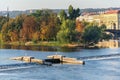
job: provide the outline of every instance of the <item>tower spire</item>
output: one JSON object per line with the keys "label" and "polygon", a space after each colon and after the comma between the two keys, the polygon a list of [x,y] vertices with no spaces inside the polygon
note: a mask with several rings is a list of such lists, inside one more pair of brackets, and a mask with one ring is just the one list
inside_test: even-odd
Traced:
{"label": "tower spire", "polygon": [[9,7],[7,7],[7,21],[9,21]]}

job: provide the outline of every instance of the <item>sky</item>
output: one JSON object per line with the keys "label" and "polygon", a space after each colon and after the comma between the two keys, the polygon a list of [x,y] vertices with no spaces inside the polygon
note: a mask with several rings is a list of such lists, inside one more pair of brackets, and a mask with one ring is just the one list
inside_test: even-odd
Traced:
{"label": "sky", "polygon": [[116,7],[120,7],[120,0],[1,0],[0,3],[0,11],[8,9],[7,8],[8,6],[10,11],[15,10],[21,10],[36,9],[47,9],[45,8],[50,9],[68,9],[68,6],[71,5],[75,8],[81,8],[79,9],[90,8],[105,8]]}

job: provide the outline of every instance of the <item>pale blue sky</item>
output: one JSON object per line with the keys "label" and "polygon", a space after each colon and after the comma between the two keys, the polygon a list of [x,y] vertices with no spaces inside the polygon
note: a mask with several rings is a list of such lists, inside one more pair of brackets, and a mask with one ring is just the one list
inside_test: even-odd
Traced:
{"label": "pale blue sky", "polygon": [[7,6],[11,9],[9,10],[19,10],[34,9],[40,9],[44,8],[57,9],[67,9],[70,4],[74,6],[72,7],[78,8],[78,7],[83,9],[84,8],[104,8],[108,7],[106,8],[111,7],[120,7],[120,0],[1,0],[0,3],[0,11],[2,10],[6,10]]}

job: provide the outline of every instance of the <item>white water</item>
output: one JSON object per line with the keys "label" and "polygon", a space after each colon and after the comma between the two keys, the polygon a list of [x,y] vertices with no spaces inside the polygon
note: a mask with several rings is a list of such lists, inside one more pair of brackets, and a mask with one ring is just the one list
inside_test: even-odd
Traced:
{"label": "white water", "polygon": [[102,60],[107,59],[105,60],[109,59],[113,59],[117,58],[115,59],[120,58],[120,53],[116,54],[103,55],[91,56],[76,58],[80,60],[86,60],[84,61],[89,60]]}

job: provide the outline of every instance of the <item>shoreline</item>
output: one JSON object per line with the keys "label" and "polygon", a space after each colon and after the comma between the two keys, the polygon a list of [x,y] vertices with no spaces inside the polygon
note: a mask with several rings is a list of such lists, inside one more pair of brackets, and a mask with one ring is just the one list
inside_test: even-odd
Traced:
{"label": "shoreline", "polygon": [[56,41],[48,41],[50,42],[46,41],[40,41],[35,43],[31,41],[27,42],[18,42],[20,41],[12,42],[7,42],[1,43],[1,45],[5,45],[18,46],[40,46],[53,47],[59,47],[63,48],[61,47],[65,48],[63,47],[70,48],[78,48],[76,47],[85,48],[91,49],[94,48],[92,49],[97,48],[114,48],[119,47],[119,43],[120,43],[118,40],[111,40],[107,41],[99,42],[99,43],[92,46],[84,46],[84,44],[82,43],[74,43],[76,42],[68,43],[60,43]]}
{"label": "shoreline", "polygon": [[53,41],[55,42],[51,41],[50,42],[44,41],[42,41],[35,43],[31,41],[27,42],[23,43],[25,42],[5,42],[1,44],[4,45],[10,45],[23,46],[43,46],[56,47],[68,47],[72,48],[77,47],[83,47],[83,44],[79,43],[60,43]]}

